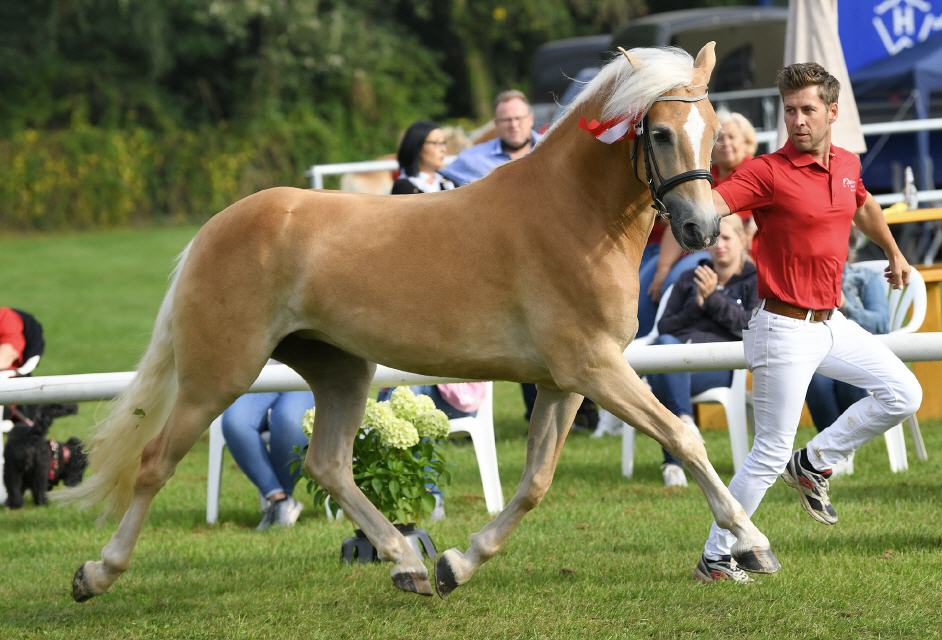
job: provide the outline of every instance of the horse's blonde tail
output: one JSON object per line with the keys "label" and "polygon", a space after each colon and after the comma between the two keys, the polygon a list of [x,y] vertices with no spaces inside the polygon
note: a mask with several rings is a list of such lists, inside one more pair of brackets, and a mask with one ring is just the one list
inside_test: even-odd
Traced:
{"label": "horse's blonde tail", "polygon": [[172,335],[172,306],[177,281],[190,248],[189,244],[179,256],[166,294],[160,306],[150,342],[137,368],[137,373],[131,384],[112,402],[106,417],[98,423],[90,449],[90,466],[93,472],[77,487],[53,493],[57,499],[87,507],[102,503],[102,519],[112,514],[124,514],[130,502],[141,461],[141,455],[146,445],[159,434],[174,404],[178,391]]}

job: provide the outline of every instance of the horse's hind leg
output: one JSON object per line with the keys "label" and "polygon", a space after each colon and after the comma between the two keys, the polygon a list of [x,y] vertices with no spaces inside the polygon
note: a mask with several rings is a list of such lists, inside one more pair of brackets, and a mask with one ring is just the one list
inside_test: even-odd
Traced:
{"label": "horse's hind leg", "polygon": [[557,462],[570,427],[583,398],[578,395],[540,386],[529,427],[527,459],[524,473],[515,495],[496,518],[471,537],[470,548],[463,554],[456,549],[450,549],[441,554],[436,563],[436,591],[443,597],[469,580],[481,565],[497,553],[513,530],[527,513],[539,504],[551,484]]}
{"label": "horse's hind leg", "polygon": [[771,549],[767,537],[759,531],[719,477],[708,458],[702,440],[695,435],[675,416],[662,405],[626,362],[620,352],[614,351],[605,358],[597,355],[592,361],[607,363],[602,376],[598,375],[598,368],[577,383],[579,388],[610,412],[653,438],[684,462],[703,491],[718,525],[732,532],[738,539],[731,552],[741,567],[750,571],[768,573],[778,570],[780,564]]}
{"label": "horse's hind leg", "polygon": [[304,464],[305,468],[316,480],[340,504],[344,511],[363,531],[376,549],[380,558],[394,563],[390,572],[394,585],[403,590],[430,596],[432,592],[427,570],[421,558],[403,536],[376,508],[356,486],[352,471],[353,444],[362,419],[375,365],[324,343],[304,340],[291,335],[276,349],[274,356],[292,367],[306,379],[314,392],[316,406],[314,430]]}
{"label": "horse's hind leg", "polygon": [[184,396],[183,391],[159,435],[146,446],[142,454],[141,465],[135,484],[132,500],[115,533],[102,550],[102,560],[85,562],[78,570],[73,579],[73,598],[80,603],[105,592],[130,565],[131,556],[153,499],[173,473],[177,464],[190,449],[214,417],[227,407],[232,398],[218,398],[214,402],[202,394]]}

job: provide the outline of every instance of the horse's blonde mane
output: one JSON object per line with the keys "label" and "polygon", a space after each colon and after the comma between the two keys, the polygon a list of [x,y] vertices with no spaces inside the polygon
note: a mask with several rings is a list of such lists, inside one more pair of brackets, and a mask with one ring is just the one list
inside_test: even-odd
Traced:
{"label": "horse's blonde mane", "polygon": [[657,97],[675,88],[691,84],[693,79],[693,59],[686,51],[673,47],[660,48],[636,48],[629,51],[640,63],[637,68],[633,67],[622,54],[618,54],[600,70],[597,76],[586,85],[566,111],[575,109],[587,101],[600,95],[606,98],[601,116],[605,120],[624,114],[646,113]]}

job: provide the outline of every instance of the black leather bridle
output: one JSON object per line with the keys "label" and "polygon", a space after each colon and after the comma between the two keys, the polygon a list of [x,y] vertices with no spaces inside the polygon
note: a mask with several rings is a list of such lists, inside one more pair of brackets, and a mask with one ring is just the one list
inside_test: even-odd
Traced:
{"label": "black leather bridle", "polygon": [[[670,214],[663,200],[668,191],[687,181],[702,179],[707,180],[712,185],[714,180],[710,171],[702,169],[690,170],[665,179],[661,174],[654,154],[648,120],[648,115],[646,111],[640,123],[640,142],[636,137],[631,154],[631,158],[636,178],[641,181],[638,171],[638,148],[643,145],[644,164],[646,175],[646,183],[649,188],[653,202],[653,207],[661,219],[670,221]],[[675,101],[694,103],[707,98],[707,92],[697,96],[660,96],[654,102]]]}

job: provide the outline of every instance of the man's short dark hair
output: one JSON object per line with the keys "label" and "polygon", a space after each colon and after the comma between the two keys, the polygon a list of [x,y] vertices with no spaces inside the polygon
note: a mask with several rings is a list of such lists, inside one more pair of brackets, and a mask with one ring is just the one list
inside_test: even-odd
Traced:
{"label": "man's short dark hair", "polygon": [[839,81],[819,64],[812,62],[791,64],[781,69],[777,74],[776,81],[780,95],[784,98],[785,94],[811,86],[817,86],[819,96],[825,104],[837,103],[840,89]]}

